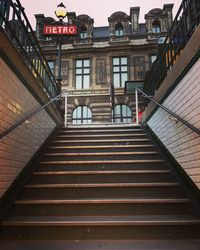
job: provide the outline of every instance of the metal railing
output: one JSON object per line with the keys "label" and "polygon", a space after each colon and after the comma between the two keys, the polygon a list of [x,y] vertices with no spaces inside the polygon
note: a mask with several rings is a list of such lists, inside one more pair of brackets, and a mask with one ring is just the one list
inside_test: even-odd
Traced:
{"label": "metal railing", "polygon": [[65,114],[65,127],[67,123],[67,99],[66,101],[67,96],[66,93],[60,93],[60,94],[55,97],[47,103],[45,105],[41,106],[40,106],[34,110],[34,111],[27,115],[19,121],[17,122],[13,125],[4,131],[5,132],[0,133],[0,139],[4,137],[10,133],[22,124],[30,119],[44,109],[49,105],[54,102],[59,101],[61,96],[62,95],[64,94],[65,96],[65,106],[66,104],[65,109],[66,109]]}
{"label": "metal railing", "polygon": [[154,95],[155,92],[159,87],[172,67],[176,62],[182,51],[192,35],[195,29],[200,23],[200,0],[183,0],[171,27],[165,40],[164,44],[159,45],[159,52],[157,59],[152,66],[151,70],[146,76],[145,84],[143,90],[149,95]]}
{"label": "metal railing", "polygon": [[55,78],[43,54],[40,46],[33,30],[30,24],[22,6],[19,0],[0,0],[0,26],[7,34],[17,50],[18,50],[21,56],[23,57],[24,61],[31,71],[34,76],[38,81],[45,92],[50,98],[56,97],[60,92],[60,86],[58,86]]}
{"label": "metal railing", "polygon": [[111,110],[112,114],[111,117],[111,121],[115,122],[115,108],[114,110],[115,104],[115,93],[114,84],[112,83],[111,82],[109,92],[110,96],[110,100],[111,108],[112,112]]}
{"label": "metal railing", "polygon": [[148,95],[140,89],[139,88],[135,88],[138,92],[142,93],[143,97],[149,99],[147,100],[151,101],[164,110],[176,119],[181,122],[185,125],[191,129],[199,135],[200,135],[200,130],[195,127],[191,124],[176,114],[161,104],[155,100],[150,96]]}

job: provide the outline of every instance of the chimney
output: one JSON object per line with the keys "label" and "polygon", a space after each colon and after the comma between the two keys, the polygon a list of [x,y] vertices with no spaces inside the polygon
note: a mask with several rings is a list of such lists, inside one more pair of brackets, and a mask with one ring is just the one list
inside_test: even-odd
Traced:
{"label": "chimney", "polygon": [[173,17],[172,10],[174,5],[172,4],[164,4],[163,9],[166,14],[167,14],[168,24],[168,28],[169,30],[171,26],[173,21]]}
{"label": "chimney", "polygon": [[73,24],[76,18],[76,13],[74,12],[69,12],[67,13],[68,21],[68,22],[70,25]]}
{"label": "chimney", "polygon": [[132,31],[134,32],[138,32],[139,28],[139,15],[140,7],[131,7],[130,10],[130,16]]}
{"label": "chimney", "polygon": [[36,35],[37,39],[42,39],[43,35],[43,29],[45,17],[44,14],[35,14],[36,22]]}

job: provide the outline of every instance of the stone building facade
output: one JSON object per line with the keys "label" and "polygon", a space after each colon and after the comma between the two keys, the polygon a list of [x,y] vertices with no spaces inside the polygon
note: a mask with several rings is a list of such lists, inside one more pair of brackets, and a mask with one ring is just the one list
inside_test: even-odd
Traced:
{"label": "stone building facade", "polygon": [[[71,38],[61,37],[62,41],[62,89],[68,92],[68,110],[67,119],[69,123],[106,123],[112,121],[113,107],[115,111],[116,122],[131,122],[135,114],[135,100],[134,96],[124,96],[124,85],[126,80],[135,81],[144,81],[145,75],[150,68],[157,55],[157,42],[159,37],[165,36],[172,22],[172,12],[173,4],[165,4],[162,9],[154,9],[149,11],[145,16],[146,23],[139,23],[140,7],[131,7],[129,15],[120,11],[113,13],[108,19],[108,25],[103,27],[94,27],[94,19],[85,14],[76,16],[74,12],[67,13],[67,24],[77,23],[79,28],[78,36]],[[51,68],[53,72],[57,75],[57,65],[58,41],[53,37],[45,37],[43,34],[43,24],[52,24],[56,22],[53,18],[44,16],[43,14],[36,14],[36,20],[37,24],[36,33]],[[111,86],[114,86],[114,108],[111,104]]]}

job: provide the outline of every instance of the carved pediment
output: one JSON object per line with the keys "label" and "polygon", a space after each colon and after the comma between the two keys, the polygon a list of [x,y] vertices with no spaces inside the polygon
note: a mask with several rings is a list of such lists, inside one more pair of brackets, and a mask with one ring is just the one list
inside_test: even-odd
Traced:
{"label": "carved pediment", "polygon": [[125,12],[120,11],[113,13],[108,19],[109,21],[113,20],[112,21],[116,20],[120,20],[129,19],[129,17]]}
{"label": "carved pediment", "polygon": [[146,20],[148,18],[159,18],[159,17],[167,15],[164,10],[163,10],[159,8],[155,8],[151,10],[145,15]]}
{"label": "carved pediment", "polygon": [[91,17],[85,14],[80,14],[82,15],[77,16],[77,20],[80,22],[84,22],[82,23],[86,22],[90,22],[93,23],[94,21]]}

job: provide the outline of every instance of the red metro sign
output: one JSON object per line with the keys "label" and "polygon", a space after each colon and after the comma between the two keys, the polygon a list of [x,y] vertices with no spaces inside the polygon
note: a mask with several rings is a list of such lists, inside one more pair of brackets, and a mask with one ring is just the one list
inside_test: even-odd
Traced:
{"label": "red metro sign", "polygon": [[77,33],[77,26],[75,25],[67,25],[63,26],[53,25],[44,25],[43,34],[46,35],[76,35]]}

